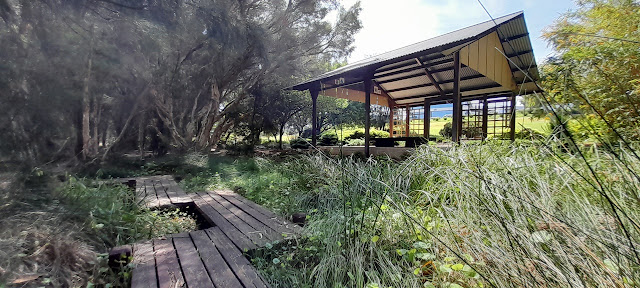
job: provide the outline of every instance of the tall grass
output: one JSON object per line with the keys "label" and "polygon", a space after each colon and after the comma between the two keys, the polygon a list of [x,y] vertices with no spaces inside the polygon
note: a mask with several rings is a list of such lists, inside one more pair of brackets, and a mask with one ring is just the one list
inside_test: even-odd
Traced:
{"label": "tall grass", "polygon": [[[640,219],[638,209],[638,170],[640,162],[629,150],[617,150],[616,155],[593,148],[580,154],[565,153],[548,144],[534,145],[515,145],[490,143],[486,145],[463,145],[447,150],[423,146],[409,158],[399,163],[384,159],[357,160],[349,158],[331,159],[321,155],[305,156],[269,166],[286,179],[287,186],[264,192],[289,195],[293,205],[310,214],[305,236],[314,241],[290,244],[303,247],[290,254],[266,253],[263,257],[277,257],[280,267],[288,268],[280,260],[286,258],[293,264],[298,257],[313,255],[314,262],[306,267],[311,273],[302,272],[284,277],[272,268],[267,269],[267,277],[278,287],[296,286],[321,287],[634,287],[639,282],[637,250],[639,236],[636,224]],[[319,244],[323,247],[316,253],[304,249]]]}

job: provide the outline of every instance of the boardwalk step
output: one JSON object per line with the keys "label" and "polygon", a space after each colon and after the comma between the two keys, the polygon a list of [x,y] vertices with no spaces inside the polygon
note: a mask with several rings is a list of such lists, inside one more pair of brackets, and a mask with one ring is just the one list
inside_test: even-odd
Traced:
{"label": "boardwalk step", "polygon": [[187,205],[192,206],[211,226],[201,230],[170,235],[157,239],[132,245],[132,254],[135,266],[132,276],[132,287],[229,287],[233,288],[252,287],[260,288],[269,286],[245,257],[243,253],[301,233],[301,227],[280,218],[274,213],[231,191],[214,191],[186,194],[170,176],[136,177],[136,195],[138,202],[145,207],[152,208],[171,206],[183,207]]}

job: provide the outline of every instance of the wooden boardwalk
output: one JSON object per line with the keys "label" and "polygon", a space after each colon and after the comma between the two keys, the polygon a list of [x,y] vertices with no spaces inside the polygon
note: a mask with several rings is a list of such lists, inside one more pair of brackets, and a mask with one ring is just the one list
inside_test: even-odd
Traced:
{"label": "wooden boardwalk", "polygon": [[135,266],[132,277],[132,287],[270,287],[244,256],[243,252],[262,247],[269,243],[274,243],[300,233],[300,227],[280,218],[270,211],[231,191],[214,191],[186,194],[170,176],[137,177],[136,195],[140,205],[150,208],[163,207],[174,205],[193,205],[213,227],[207,229],[171,235],[134,244],[132,248],[133,262]]}

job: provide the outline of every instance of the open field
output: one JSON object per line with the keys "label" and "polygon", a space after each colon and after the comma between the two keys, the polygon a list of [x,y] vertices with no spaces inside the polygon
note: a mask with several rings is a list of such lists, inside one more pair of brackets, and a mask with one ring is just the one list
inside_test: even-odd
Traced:
{"label": "open field", "polygon": [[[547,127],[549,122],[548,118],[533,118],[519,114],[516,116],[516,131],[520,131],[523,127],[534,130],[544,134],[548,133]],[[328,133],[336,133],[340,141],[357,131],[364,131],[363,126],[346,126],[346,127],[329,129]],[[432,135],[439,135],[440,129],[441,131],[446,123],[451,122],[451,118],[446,118],[442,119],[432,119],[430,133]],[[423,120],[412,120],[411,124],[413,129],[418,129],[422,130]],[[263,135],[261,138],[263,142],[278,140],[272,136]],[[283,135],[283,141],[286,142],[297,138],[297,135]],[[385,130],[388,131],[388,125]]]}

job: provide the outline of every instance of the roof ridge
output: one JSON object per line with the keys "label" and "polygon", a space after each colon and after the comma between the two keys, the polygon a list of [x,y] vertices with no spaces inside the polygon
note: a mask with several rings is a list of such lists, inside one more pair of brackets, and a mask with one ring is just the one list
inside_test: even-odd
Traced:
{"label": "roof ridge", "polygon": [[[521,10],[516,12],[515,12],[495,18],[482,22],[461,28],[442,34],[423,40],[416,42],[400,47],[387,51],[377,54],[373,56],[362,59],[336,69],[337,70],[341,68],[351,66],[349,65],[364,62],[367,60],[373,59],[381,55],[389,53],[406,48],[411,46],[430,41],[434,39],[446,36],[457,32],[475,27],[491,22],[496,22],[505,18],[514,18],[525,13]],[[488,28],[490,29],[494,27]]]}

